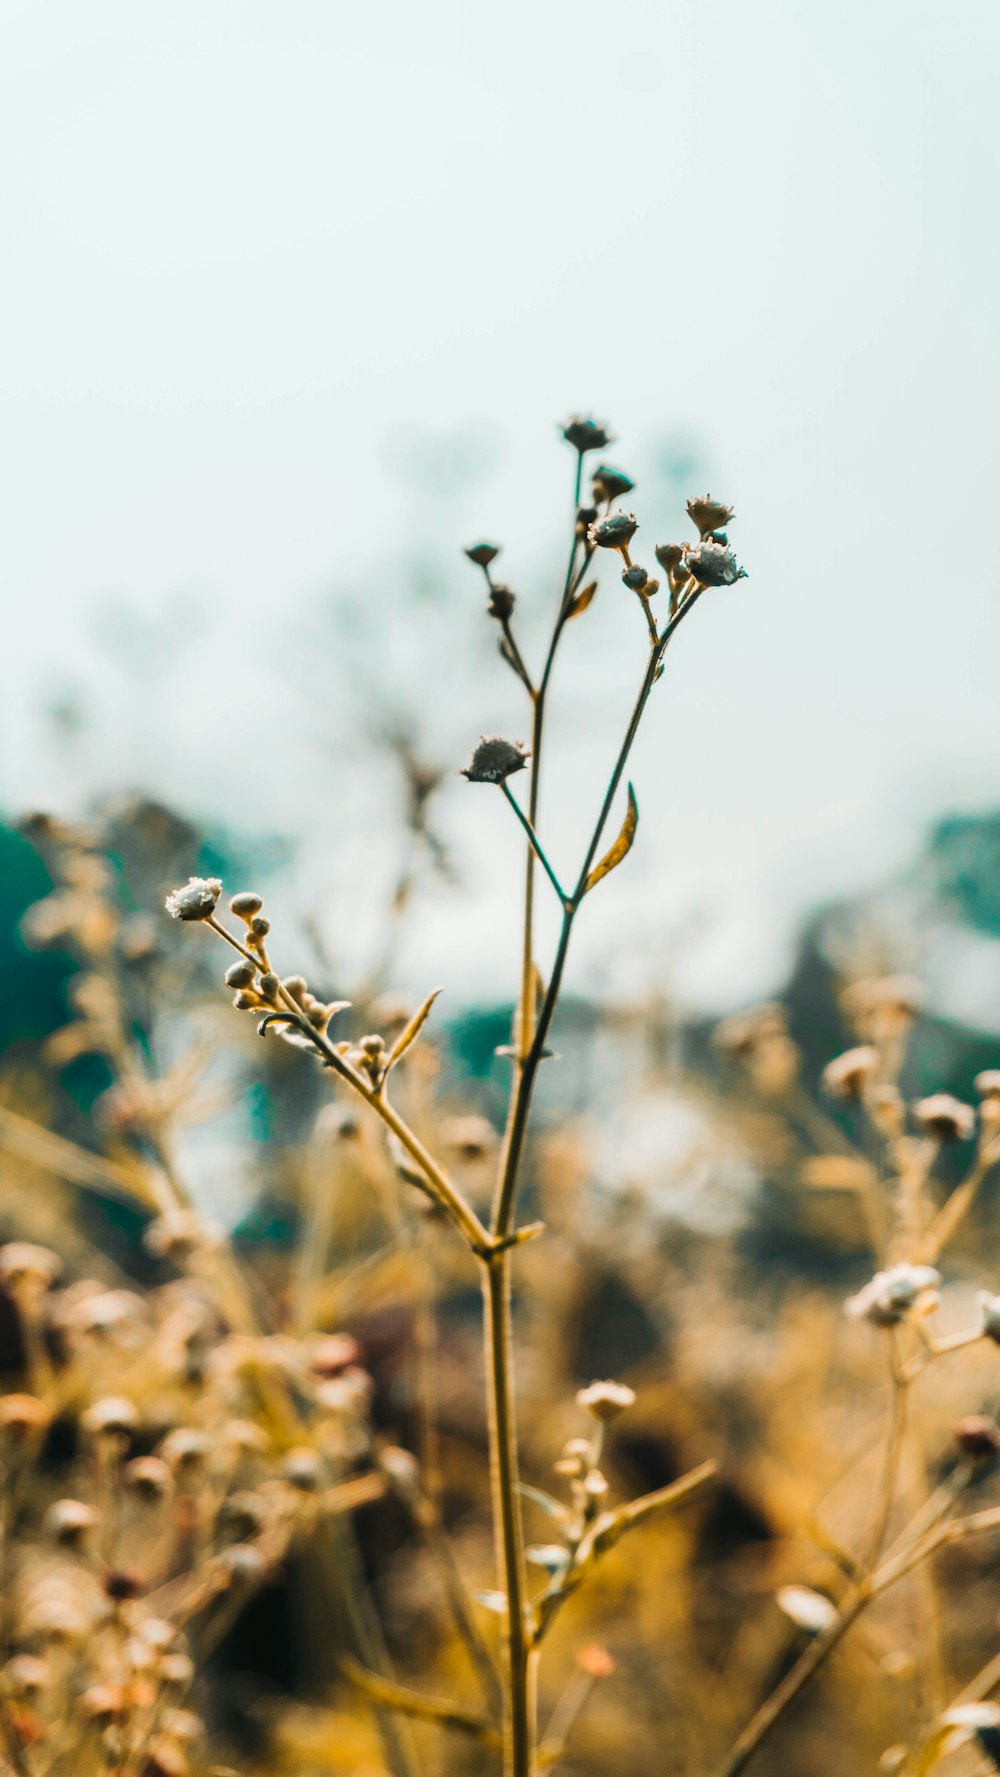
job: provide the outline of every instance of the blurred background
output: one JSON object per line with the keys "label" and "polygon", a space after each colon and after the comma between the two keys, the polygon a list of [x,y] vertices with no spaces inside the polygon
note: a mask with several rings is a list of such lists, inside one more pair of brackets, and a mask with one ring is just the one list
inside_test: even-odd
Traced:
{"label": "blurred background", "polygon": [[[924,0],[767,0],[529,6],[262,4],[3,3],[0,65],[0,213],[4,242],[2,577],[6,612],[0,716],[0,797],[9,815],[35,804],[72,813],[114,790],[140,791],[269,847],[289,909],[371,950],[368,912],[398,870],[399,734],[446,776],[437,804],[455,878],[427,898],[397,964],[401,984],[445,978],[456,1000],[509,993],[517,942],[506,912],[520,861],[500,809],[452,776],[481,730],[523,734],[526,716],[461,547],[483,535],[505,545],[500,569],[519,592],[527,648],[548,623],[564,555],[573,466],[555,424],[580,408],[612,422],[647,546],[686,534],[683,498],[706,487],[738,508],[733,536],[751,579],[703,604],[635,755],[643,837],[615,891],[581,926],[576,983],[601,993],[656,972],[688,1005],[720,1009],[781,979],[804,909],[907,870],[934,818],[996,804],[997,563],[982,510],[996,465],[1000,250],[990,217],[999,159],[992,113],[1000,18],[990,0],[960,0],[947,16]],[[611,575],[560,664],[545,820],[556,859],[573,855],[641,671],[641,630]],[[949,1011],[995,1026],[999,981],[991,947],[948,978]]]}
{"label": "blurred background", "polygon": [[[873,1166],[858,1106],[816,1091],[826,1061],[866,1033],[839,991],[870,977],[892,1011],[903,1098],[971,1087],[1000,1057],[1000,803],[997,701],[1000,569],[990,534],[1000,382],[1000,249],[995,212],[1000,14],[992,0],[738,0],[382,5],[0,0],[0,388],[4,645],[0,655],[0,1238],[49,1242],[66,1273],[48,1308],[46,1362],[95,1346],[92,1384],[137,1397],[145,1450],[187,1418],[214,1433],[234,1320],[214,1247],[164,1245],[161,1178],[229,1231],[265,1353],[346,1333],[355,1392],[335,1449],[318,1408],[301,1435],[333,1476],[372,1484],[349,1577],[409,1682],[460,1697],[469,1684],[413,1525],[382,1490],[385,1449],[416,1450],[479,1606],[492,1595],[475,1280],[366,1124],[329,1098],[327,1078],[230,1011],[205,937],[164,917],[164,889],[199,871],[266,894],[276,966],[357,1007],[335,1034],[396,1029],[436,982],[447,988],[401,1085],[401,1102],[485,1214],[504,1110],[524,850],[509,810],[458,775],[480,733],[528,738],[524,689],[502,663],[468,544],[498,543],[525,654],[540,660],[565,573],[576,464],[559,431],[571,413],[594,414],[615,432],[605,459],[634,478],[639,560],[691,534],[684,501],[707,491],[737,508],[730,538],[750,578],[708,593],[672,648],[631,762],[642,818],[628,862],[580,916],[526,1170],[524,1209],[547,1223],[518,1276],[524,1473],[545,1479],[580,1426],[574,1391],[600,1371],[631,1380],[640,1402],[606,1454],[615,1499],[664,1485],[710,1455],[721,1463],[711,1499],[618,1562],[557,1641],[548,1695],[622,1671],[591,1711],[574,1772],[600,1777],[631,1744],[633,1770],[700,1777],[813,1632],[775,1588],[838,1595],[868,1519],[887,1381],[866,1326],[845,1327],[842,1304],[873,1267],[860,1202]],[[217,1634],[201,1703],[214,1752],[257,1774],[401,1769],[344,1683],[341,1646],[316,1583],[305,1507],[250,1602]],[[904,1586],[765,1756],[760,1771],[871,1769],[885,1747],[926,1722],[996,1647],[996,1555],[955,1551],[922,1598]],[[557,869],[580,857],[646,661],[645,630],[614,565],[562,645],[550,707],[541,825]],[[963,1197],[969,1133],[943,1151],[930,1198],[970,1209],[947,1266],[941,1324],[962,1338],[995,1250],[997,1181],[985,1164]],[[998,1408],[993,1348],[986,1339],[921,1406],[899,1520],[951,1481],[955,1415]],[[184,1292],[209,1315],[211,1358],[160,1385],[161,1335]],[[46,1489],[62,1490],[79,1452],[84,1388],[37,1452]],[[19,1389],[33,1359],[0,1261],[0,1373]],[[490,1761],[474,1741],[460,1756],[422,1724],[430,1771],[479,1777]],[[775,1007],[713,1035],[718,1018],[766,995]],[[289,1486],[278,1438],[259,1484]]]}

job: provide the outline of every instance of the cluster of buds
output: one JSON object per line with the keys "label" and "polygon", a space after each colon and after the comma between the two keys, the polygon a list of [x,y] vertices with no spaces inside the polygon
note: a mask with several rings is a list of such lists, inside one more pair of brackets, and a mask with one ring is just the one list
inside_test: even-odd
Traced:
{"label": "cluster of buds", "polygon": [[698,542],[658,545],[655,551],[657,561],[668,577],[671,595],[670,608],[672,614],[696,588],[730,586],[746,576],[746,569],[740,566],[730,545],[726,528],[734,517],[733,507],[705,495],[687,500],[687,511],[698,532]]}

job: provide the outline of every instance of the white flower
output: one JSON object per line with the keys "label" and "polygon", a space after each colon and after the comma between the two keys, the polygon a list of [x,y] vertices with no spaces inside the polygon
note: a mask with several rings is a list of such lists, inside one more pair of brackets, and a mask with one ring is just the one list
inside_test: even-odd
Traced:
{"label": "white flower", "polygon": [[851,1318],[866,1319],[876,1326],[886,1327],[898,1324],[910,1309],[940,1287],[941,1277],[937,1270],[929,1266],[900,1264],[886,1271],[878,1272],[859,1293],[845,1302],[845,1311]]}

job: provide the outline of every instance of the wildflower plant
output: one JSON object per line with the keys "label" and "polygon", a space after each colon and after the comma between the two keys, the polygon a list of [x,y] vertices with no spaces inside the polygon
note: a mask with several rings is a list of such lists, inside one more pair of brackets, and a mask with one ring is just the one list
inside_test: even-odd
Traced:
{"label": "wildflower plant", "polygon": [[[719,525],[732,519],[731,509],[706,497],[688,503],[698,540],[664,548],[670,584],[662,617],[657,617],[659,583],[634,556],[638,518],[617,503],[634,488],[629,475],[601,464],[593,475],[588,504],[581,501],[587,458],[612,442],[606,426],[575,416],[562,430],[576,460],[567,571],[554,609],[548,646],[540,666],[531,668],[516,637],[516,594],[493,577],[499,546],[483,542],[465,551],[485,578],[488,616],[500,626],[499,653],[524,688],[531,742],[483,736],[463,771],[470,784],[498,787],[526,839],[520,983],[509,1051],[514,1075],[491,1212],[486,1219],[395,1106],[392,1077],[419,1039],[438,991],[431,992],[394,1039],[374,1032],[353,1040],[337,1035],[344,1003],[326,1004],[312,994],[301,976],[281,976],[271,960],[270,925],[257,894],[238,894],[228,903],[233,924],[218,916],[220,888],[216,880],[194,878],[167,897],[167,912],[218,937],[238,955],[227,975],[237,1009],[255,1013],[259,1030],[311,1051],[334,1083],[365,1104],[384,1126],[402,1178],[422,1189],[450,1223],[479,1269],[484,1303],[484,1342],[497,1576],[495,1599],[504,1624],[500,1736],[506,1777],[531,1777],[537,1759],[536,1671],[548,1628],[563,1600],[582,1584],[602,1554],[636,1525],[679,1504],[713,1472],[709,1462],[671,1486],[621,1508],[609,1508],[600,1455],[605,1423],[629,1405],[629,1391],[609,1382],[584,1392],[580,1405],[598,1424],[585,1452],[573,1457],[572,1504],[551,1503],[562,1533],[561,1554],[542,1561],[550,1576],[543,1592],[532,1591],[526,1558],[513,1369],[512,1273],[520,1247],[545,1233],[541,1225],[518,1221],[531,1107],[560,996],[572,935],[586,899],[626,858],[636,838],[639,805],[630,783],[617,837],[601,851],[640,724],[665,666],[668,647],[707,589],[734,585],[744,575]],[[646,635],[637,692],[581,861],[564,885],[549,857],[538,825],[548,697],[561,642],[570,623],[583,617],[596,594],[599,565],[618,557],[625,590],[638,601]],[[544,965],[536,950],[535,917],[539,872],[558,899],[562,920],[554,954]],[[526,779],[523,800],[510,786]]]}

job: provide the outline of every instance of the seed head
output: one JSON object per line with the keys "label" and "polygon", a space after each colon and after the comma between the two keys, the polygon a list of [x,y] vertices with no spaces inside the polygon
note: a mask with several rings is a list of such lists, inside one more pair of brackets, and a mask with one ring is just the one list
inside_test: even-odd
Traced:
{"label": "seed head", "polygon": [[626,494],[634,488],[634,482],[630,477],[619,471],[602,465],[595,471],[593,479],[593,490],[595,502],[609,502]]}
{"label": "seed head", "polygon": [[638,527],[638,521],[632,512],[614,512],[591,524],[588,531],[588,539],[593,546],[621,550],[627,548]]}
{"label": "seed head", "polygon": [[488,543],[482,542],[465,549],[465,553],[468,559],[476,565],[485,569],[496,559],[500,552],[499,547]]}
{"label": "seed head", "polygon": [[734,510],[731,506],[714,500],[707,494],[702,497],[695,497],[687,501],[686,509],[703,539],[713,532],[724,528],[733,520]]}
{"label": "seed head", "polygon": [[633,1390],[627,1386],[611,1381],[596,1381],[576,1393],[577,1404],[599,1421],[608,1424],[634,1405],[636,1397]]}
{"label": "seed head", "polygon": [[467,765],[461,772],[470,782],[498,784],[524,767],[529,754],[522,744],[508,741],[499,736],[484,736],[473,751]]}
{"label": "seed head", "polygon": [[174,890],[166,897],[165,906],[171,917],[184,921],[201,921],[209,918],[214,914],[222,889],[222,882],[216,878],[191,877],[187,884]]}
{"label": "seed head", "polygon": [[975,1131],[975,1111],[947,1093],[937,1093],[920,1101],[914,1108],[914,1116],[919,1128],[945,1142],[968,1140]]}
{"label": "seed head", "polygon": [[605,448],[613,441],[610,433],[605,426],[590,418],[572,416],[562,429],[563,438],[582,455],[592,450]]}
{"label": "seed head", "polygon": [[737,563],[735,552],[727,546],[710,540],[703,541],[686,552],[685,560],[690,573],[702,586],[729,586],[746,576],[746,570]]}

